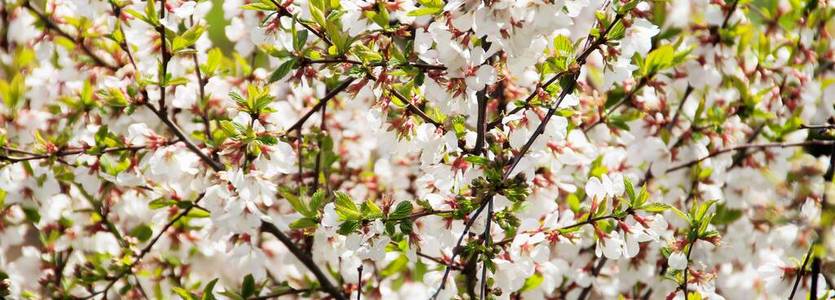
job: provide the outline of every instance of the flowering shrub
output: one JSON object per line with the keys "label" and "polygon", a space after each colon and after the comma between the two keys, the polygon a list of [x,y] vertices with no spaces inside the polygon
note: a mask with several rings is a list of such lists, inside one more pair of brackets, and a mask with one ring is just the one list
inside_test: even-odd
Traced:
{"label": "flowering shrub", "polygon": [[835,296],[835,194],[835,39],[835,3],[830,0],[682,0],[660,1],[616,0],[449,0],[388,1],[264,0],[240,1],[126,0],[5,0],[0,3],[0,99],[0,299],[117,299],[264,299],[282,297],[342,299],[825,299]]}

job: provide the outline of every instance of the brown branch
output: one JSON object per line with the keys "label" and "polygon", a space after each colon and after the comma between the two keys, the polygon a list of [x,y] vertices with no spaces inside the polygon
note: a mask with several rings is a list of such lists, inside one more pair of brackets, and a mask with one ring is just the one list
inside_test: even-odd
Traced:
{"label": "brown branch", "polygon": [[327,104],[327,102],[333,98],[338,94],[347,88],[355,79],[354,77],[350,77],[343,81],[336,87],[327,94],[326,96],[319,100],[319,102],[306,113],[296,122],[288,128],[287,127],[286,132],[290,132],[301,128],[307,120],[309,118],[317,111],[323,106]]}
{"label": "brown branch", "polygon": [[484,149],[485,138],[486,132],[486,113],[488,101],[486,93],[487,86],[485,88],[478,92],[477,93],[477,103],[478,107],[477,118],[477,129],[476,131],[477,135],[475,144],[472,150],[472,154],[480,154]]}
{"label": "brown branch", "polygon": [[669,168],[665,173],[670,173],[684,168],[692,166],[698,163],[721,154],[734,151],[753,148],[765,149],[766,148],[776,148],[799,147],[813,145],[833,145],[835,141],[825,140],[812,140],[810,141],[787,143],[775,143],[753,144],[747,144],[739,145],[715,151],[704,157],[684,163],[674,167]]}
{"label": "brown branch", "polygon": [[284,244],[292,254],[310,270],[319,281],[323,290],[329,294],[334,298],[338,300],[347,300],[344,294],[332,284],[328,278],[310,256],[306,255],[303,251],[296,246],[291,239],[277,228],[274,224],[264,221],[261,224],[261,230],[271,234]]}
{"label": "brown branch", "polygon": [[488,201],[485,200],[476,210],[470,218],[465,224],[464,230],[457,240],[456,245],[453,249],[453,254],[450,260],[450,264],[446,266],[440,285],[431,298],[432,299],[436,299],[440,292],[445,289],[447,280],[452,268],[452,264],[455,264],[455,259],[458,255],[460,251],[459,250],[464,238],[475,221],[479,215],[485,208]]}
{"label": "brown branch", "polygon": [[732,4],[731,7],[725,17],[721,26],[721,28],[726,28],[731,17],[738,6],[738,5],[740,1],[739,0],[735,0]]}
{"label": "brown branch", "polygon": [[201,158],[205,162],[216,172],[222,171],[225,167],[220,162],[216,161],[211,158],[191,141],[186,136],[178,126],[171,121],[165,112],[157,109],[147,102],[144,102],[145,106],[149,108],[186,146],[190,150]]}
{"label": "brown branch", "polygon": [[[87,152],[90,148],[86,149],[76,149],[60,150],[54,153],[40,154],[35,154],[28,151],[6,147],[2,147],[2,149],[8,152],[14,152],[28,154],[30,156],[20,157],[11,156],[0,154],[0,161],[7,161],[14,163],[25,161],[53,158],[58,158],[67,156],[83,154]],[[148,148],[146,146],[127,146],[123,147],[106,148],[94,153],[88,153],[92,155],[100,155],[108,153],[124,151],[136,151]],[[176,140],[167,144],[172,144],[177,142],[180,140]]]}
{"label": "brown branch", "polygon": [[[344,58],[330,58],[311,60],[304,58],[301,63],[304,64],[334,64],[345,63],[353,65],[363,65],[364,63],[360,61]],[[419,62],[406,62],[396,65],[399,67],[406,66],[429,70],[446,70],[446,67],[442,65],[436,65]],[[387,62],[376,62],[374,63],[369,63],[368,66],[387,66]]]}
{"label": "brown branch", "polygon": [[279,292],[276,292],[268,295],[249,298],[248,300],[266,300],[276,298],[283,296],[300,294],[314,291],[314,289],[292,289],[292,288],[287,290]]}
{"label": "brown branch", "polygon": [[[594,278],[598,276],[608,259],[604,256],[599,259],[596,266],[592,269],[591,277]],[[591,290],[593,287],[593,282],[583,289],[577,299],[581,300],[585,300],[588,295],[590,295]]]}
{"label": "brown branch", "polygon": [[311,21],[305,21],[290,13],[288,9],[280,4],[275,0],[270,0],[278,9],[279,16],[284,16],[289,17],[295,20],[305,28],[312,32],[324,42],[329,46],[333,45],[332,41],[322,32],[314,28],[308,24]]}
{"label": "brown branch", "polygon": [[650,81],[654,74],[648,74],[648,75],[640,79],[637,85],[632,89],[619,101],[610,108],[611,109],[606,110],[600,118],[589,126],[583,129],[584,132],[587,132],[606,121],[608,117],[622,105],[626,103],[630,103],[640,89],[642,89]]}
{"label": "brown branch", "polygon": [[835,124],[803,124],[799,127],[802,129],[831,129],[835,128]]}
{"label": "brown branch", "polygon": [[401,101],[405,103],[408,110],[417,115],[426,122],[434,125],[438,128],[442,128],[443,124],[434,120],[427,115],[421,110],[415,106],[415,105],[399,92],[392,88],[388,88],[389,92]]}
{"label": "brown branch", "polygon": [[[561,103],[568,94],[572,93],[577,83],[581,67],[585,64],[586,60],[591,53],[607,41],[607,35],[615,25],[623,18],[624,14],[618,13],[606,29],[579,55],[575,61],[575,65],[571,67],[572,71],[572,78],[568,85],[563,89],[556,102],[549,110],[541,122],[532,135],[514,158],[510,162],[510,167],[502,174],[502,181],[506,180],[518,164],[521,159],[527,152],[535,141],[544,131],[545,127],[558,108]],[[459,247],[474,221],[480,214],[488,204],[492,204],[493,195],[491,192],[474,213],[469,222],[466,223],[464,230],[457,241],[455,249]],[[433,294],[432,299],[435,299],[444,288],[450,271],[450,267],[447,267],[438,290]],[[453,261],[457,253],[453,252]]]}
{"label": "brown branch", "polygon": [[[538,86],[524,101],[524,105],[516,107],[512,110],[503,116],[508,116],[513,115],[527,108],[530,108],[530,102],[538,95],[540,90],[546,89],[552,84],[568,73],[567,71],[563,71],[556,74],[544,83]],[[495,120],[489,123],[488,124],[486,130],[488,131],[496,127],[502,123],[503,117],[500,116]]]}
{"label": "brown branch", "polygon": [[109,64],[96,54],[84,43],[84,39],[75,37],[63,30],[53,21],[47,16],[36,9],[32,6],[31,1],[25,1],[22,5],[41,19],[47,28],[70,40],[75,44],[81,47],[82,51],[93,60],[95,64],[114,71],[118,70],[118,67]]}
{"label": "brown branch", "polygon": [[200,194],[190,206],[186,208],[171,220],[165,224],[159,233],[151,239],[151,240],[136,256],[133,262],[122,270],[121,272],[111,279],[104,289],[94,292],[87,296],[81,299],[90,299],[100,294],[106,294],[115,284],[117,282],[125,276],[133,273],[133,268],[137,266],[142,260],[153,248],[153,247],[166,232],[177,222],[189,213],[194,207],[195,209],[197,203],[202,200],[205,194]]}
{"label": "brown branch", "polygon": [[[200,100],[198,103],[202,104],[205,100],[206,102],[205,107],[201,107],[201,113],[200,117],[203,124],[205,137],[208,140],[212,139],[211,128],[209,117],[209,113],[208,100],[205,94],[205,86],[207,82],[203,78],[198,59],[196,49],[194,46],[190,47],[196,51],[192,53],[192,57],[195,69],[195,74],[198,80],[198,89]],[[194,26],[193,16],[190,16],[190,21]]]}

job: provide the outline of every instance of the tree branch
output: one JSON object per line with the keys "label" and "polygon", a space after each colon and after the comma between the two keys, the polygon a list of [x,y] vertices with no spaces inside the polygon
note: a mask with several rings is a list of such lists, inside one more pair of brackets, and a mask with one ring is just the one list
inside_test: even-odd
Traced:
{"label": "tree branch", "polygon": [[302,127],[307,120],[309,118],[318,110],[338,94],[347,88],[355,79],[354,77],[350,77],[343,81],[336,87],[327,94],[326,96],[319,100],[319,102],[306,113],[296,122],[288,128],[287,127],[286,132],[290,132],[298,129]]}
{"label": "tree branch", "polygon": [[752,148],[758,148],[762,149],[767,148],[776,148],[799,147],[811,145],[833,145],[835,141],[827,140],[813,140],[809,141],[788,143],[775,143],[753,144],[747,144],[739,145],[715,151],[704,157],[691,161],[682,164],[668,169],[665,173],[670,173],[684,168],[692,166],[698,163],[721,154],[729,152]]}
{"label": "tree branch", "polygon": [[313,260],[310,256],[306,255],[303,251],[296,246],[291,239],[277,228],[274,224],[262,220],[261,226],[261,230],[271,234],[274,236],[295,256],[313,273],[321,285],[323,290],[329,294],[334,298],[338,300],[347,300],[344,294],[334,286],[325,274]]}
{"label": "tree branch", "polygon": [[81,48],[83,52],[93,60],[95,64],[114,71],[118,70],[118,67],[111,65],[92,51],[84,42],[82,38],[77,38],[64,31],[47,16],[36,9],[32,6],[31,1],[26,0],[23,4],[23,6],[36,15],[42,20],[47,28],[72,41]]}

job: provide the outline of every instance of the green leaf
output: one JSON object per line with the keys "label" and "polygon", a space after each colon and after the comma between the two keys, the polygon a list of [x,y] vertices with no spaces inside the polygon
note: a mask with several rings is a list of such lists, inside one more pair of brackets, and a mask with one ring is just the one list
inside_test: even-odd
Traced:
{"label": "green leaf", "polygon": [[208,76],[213,75],[220,67],[223,57],[222,51],[218,48],[213,48],[208,51],[207,61],[202,67],[202,71]]}
{"label": "green leaf", "polygon": [[484,166],[489,164],[490,160],[484,157],[480,156],[471,155],[465,157],[464,160],[468,162],[472,163],[476,165]]}
{"label": "green leaf", "polygon": [[152,26],[154,26],[151,21],[146,16],[139,12],[133,9],[125,9],[124,12]]}
{"label": "green leaf", "polygon": [[361,223],[357,220],[349,220],[342,223],[337,231],[337,233],[341,234],[342,235],[346,235],[350,234],[354,232],[359,228],[360,224]]}
{"label": "green leaf", "polygon": [[172,47],[171,51],[175,53],[181,50],[191,46],[195,44],[200,37],[205,31],[205,27],[200,25],[195,25],[188,29],[181,35],[175,37],[172,41]]}
{"label": "green leaf", "polygon": [[634,190],[634,187],[631,181],[628,177],[624,176],[623,178],[623,182],[627,195],[629,198],[634,207],[637,197]]}
{"label": "green leaf", "polygon": [[40,221],[41,217],[37,208],[28,206],[23,206],[22,209],[27,220],[32,223],[37,223]]}
{"label": "green leaf", "polygon": [[144,242],[151,238],[152,234],[153,236],[153,231],[149,226],[145,224],[142,224],[137,226],[130,231],[129,235],[135,237],[141,241]]}
{"label": "green leaf", "polygon": [[380,272],[383,277],[387,277],[393,275],[402,273],[406,268],[408,266],[409,260],[406,255],[400,255],[399,257],[390,263]]}
{"label": "green leaf", "polygon": [[429,15],[435,15],[440,13],[443,11],[443,7],[421,7],[417,9],[409,12],[408,15],[409,16],[415,17]]}
{"label": "green leaf", "polygon": [[608,32],[607,37],[610,40],[619,40],[625,37],[625,27],[622,22],[618,22],[618,23],[614,25],[610,31]]}
{"label": "green leaf", "polygon": [[[230,137],[235,137],[240,135],[241,133],[238,129],[233,122],[226,120],[221,120],[219,123],[220,128]],[[230,95],[236,95],[238,94],[230,93]]]}
{"label": "green leaf", "polygon": [[361,210],[365,219],[373,219],[378,218],[383,216],[383,213],[381,209],[375,202],[370,199],[368,199],[362,206],[362,210]]}
{"label": "green leaf", "polygon": [[631,0],[626,2],[622,1],[616,2],[621,4],[619,8],[617,9],[618,13],[624,14],[634,9],[642,0]]}
{"label": "green leaf", "polygon": [[649,193],[648,193],[646,184],[644,184],[641,188],[641,189],[633,206],[634,207],[639,207],[643,205],[647,201],[649,197]]}
{"label": "green leaf", "polygon": [[270,2],[254,2],[256,3],[251,3],[241,6],[242,9],[247,10],[253,10],[260,11],[271,12],[276,10],[276,6]]}
{"label": "green leaf", "polygon": [[322,8],[316,6],[314,1],[308,2],[309,6],[309,11],[313,19],[319,26],[324,28],[327,24],[324,13],[323,14]]}
{"label": "green leaf", "polygon": [[154,200],[149,203],[149,208],[153,209],[153,210],[161,208],[169,207],[176,204],[178,202],[171,199],[163,198],[159,198]]}
{"label": "green leaf", "polygon": [[195,298],[189,291],[180,287],[172,287],[172,291],[182,298],[180,299],[187,300],[191,300]]}
{"label": "green leaf", "polygon": [[296,220],[289,224],[290,229],[299,229],[316,228],[318,225],[317,220],[312,218],[306,217],[305,218],[301,218]]}
{"label": "green leaf", "polygon": [[648,54],[642,66],[640,72],[642,76],[648,76],[657,73],[662,70],[673,66],[673,63],[676,57],[675,50],[671,45],[664,45],[654,50]]}
{"label": "green leaf", "polygon": [[156,9],[156,5],[154,1],[155,0],[149,0],[146,2],[145,11],[145,15],[142,19],[154,27],[160,26],[159,16],[158,15]]}
{"label": "green leaf", "polygon": [[297,51],[301,51],[303,48],[307,40],[308,36],[308,31],[306,30],[299,30],[301,31],[297,31],[296,35],[295,35],[293,40],[294,42],[294,49]]}
{"label": "green leaf", "polygon": [[284,78],[289,72],[295,68],[298,61],[295,57],[293,57],[281,64],[271,75],[269,81],[270,83],[275,82]]}
{"label": "green leaf", "polygon": [[421,6],[415,10],[409,12],[407,16],[415,16],[413,17],[428,15],[436,15],[442,13],[444,8],[445,2],[441,0],[418,0],[418,2]]}
{"label": "green leaf", "polygon": [[608,169],[602,162],[603,156],[598,156],[592,163],[592,167],[589,173],[589,177],[596,177],[601,178],[602,176],[603,175],[608,173]]}
{"label": "green leaf", "polygon": [[130,167],[131,163],[130,158],[126,157],[119,159],[114,158],[109,155],[102,155],[99,160],[99,164],[104,172],[111,175],[117,175],[122,172],[126,170]]}
{"label": "green leaf", "polygon": [[413,227],[412,221],[410,219],[406,219],[402,221],[401,221],[399,226],[402,233],[405,234],[411,234]]}
{"label": "green leaf", "polygon": [[246,275],[243,281],[241,293],[240,292],[241,297],[245,299],[249,298],[255,294],[255,282],[254,278],[251,274],[247,274],[249,275]]}
{"label": "green leaf", "polygon": [[670,209],[677,215],[684,220],[685,220],[689,222],[690,220],[688,215],[674,206],[670,206],[669,210]]}
{"label": "green leaf", "polygon": [[553,42],[555,51],[556,51],[557,55],[562,56],[572,56],[574,53],[574,47],[572,42],[567,36],[559,35],[555,37]]}
{"label": "green leaf", "polygon": [[717,207],[716,213],[711,222],[712,224],[717,225],[725,225],[730,224],[741,218],[743,214],[741,210],[727,208],[724,204]]}
{"label": "green leaf", "polygon": [[364,62],[377,62],[382,61],[383,58],[381,54],[373,50],[367,46],[362,44],[357,44],[353,49],[353,53]]}
{"label": "green leaf", "polygon": [[394,211],[390,213],[388,218],[396,220],[401,219],[405,219],[411,216],[412,211],[413,207],[412,203],[408,201],[401,201],[396,207]]}
{"label": "green leaf", "polygon": [[218,293],[220,294],[227,297],[227,298],[235,300],[246,300],[237,293],[233,291],[225,290]]}
{"label": "green leaf", "polygon": [[201,300],[215,300],[216,298],[214,297],[213,290],[216,284],[219,279],[215,278],[206,285],[203,290]]}
{"label": "green leaf", "polygon": [[339,216],[344,220],[361,220],[362,216],[359,210],[354,202],[346,193],[338,191],[334,193],[335,197],[335,201],[336,211]]}
{"label": "green leaf", "polygon": [[538,273],[534,273],[534,274],[526,279],[523,286],[520,290],[520,292],[524,292],[533,290],[537,288],[544,281],[544,277],[540,274]]}
{"label": "green leaf", "polygon": [[174,78],[166,78],[163,83],[163,86],[171,86],[184,85],[188,83],[189,81],[187,78],[183,77],[178,77]]}
{"label": "green leaf", "polygon": [[704,202],[697,206],[696,207],[695,211],[693,211],[693,216],[695,220],[700,221],[703,219],[710,208],[714,203],[719,202],[716,200],[710,200]]}
{"label": "green leaf", "polygon": [[314,217],[317,215],[311,212],[304,203],[302,199],[295,195],[293,191],[288,188],[281,188],[280,191],[281,196],[287,200],[291,205],[295,211],[307,217]]}
{"label": "green leaf", "polygon": [[315,212],[318,214],[318,211],[324,206],[325,202],[325,191],[323,190],[318,190],[312,195],[311,200],[309,204],[310,211]]}
{"label": "green leaf", "polygon": [[211,216],[209,211],[202,209],[191,209],[186,216],[190,218],[207,218]]}
{"label": "green leaf", "polygon": [[671,206],[667,204],[661,203],[654,203],[646,205],[645,205],[637,209],[652,213],[660,213],[665,211],[671,208]]}

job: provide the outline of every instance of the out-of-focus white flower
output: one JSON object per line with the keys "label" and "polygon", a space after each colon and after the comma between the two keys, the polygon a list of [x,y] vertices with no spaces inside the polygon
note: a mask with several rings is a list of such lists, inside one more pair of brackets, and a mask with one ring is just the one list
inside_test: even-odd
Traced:
{"label": "out-of-focus white flower", "polygon": [[670,269],[675,270],[684,270],[688,264],[688,260],[686,256],[683,252],[679,251],[674,251],[676,252],[672,252],[668,258],[668,265]]}
{"label": "out-of-focus white flower", "polygon": [[642,18],[640,18],[635,20],[631,26],[626,29],[625,37],[622,39],[621,46],[622,57],[631,57],[636,53],[645,57],[652,47],[652,38],[661,31],[658,27],[647,20]]}

